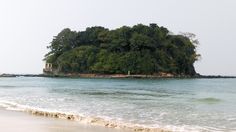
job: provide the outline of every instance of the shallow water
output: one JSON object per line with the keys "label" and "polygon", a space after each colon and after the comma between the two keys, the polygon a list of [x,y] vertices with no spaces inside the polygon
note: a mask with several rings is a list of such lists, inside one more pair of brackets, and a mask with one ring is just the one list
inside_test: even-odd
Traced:
{"label": "shallow water", "polygon": [[97,118],[122,124],[133,125],[139,125],[148,128],[161,128],[176,131],[236,131],[236,79],[157,79],[153,80],[149,79],[74,79],[52,78],[31,78],[19,77],[17,78],[0,78],[0,105],[12,110],[27,108],[41,109],[49,111],[57,111],[71,113],[85,117]]}

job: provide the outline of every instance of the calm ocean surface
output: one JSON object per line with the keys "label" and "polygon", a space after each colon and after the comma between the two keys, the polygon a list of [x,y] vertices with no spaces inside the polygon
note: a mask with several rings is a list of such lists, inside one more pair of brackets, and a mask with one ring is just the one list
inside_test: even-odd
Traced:
{"label": "calm ocean surface", "polygon": [[74,79],[52,78],[33,78],[20,77],[16,78],[0,78],[0,106],[13,110],[18,108],[31,107],[35,109],[44,109],[50,111],[68,112],[84,116],[85,117],[98,117],[107,120],[131,124],[136,124],[147,127],[154,127],[167,129],[175,131],[236,131],[236,79],[157,79],[153,80],[149,79]]}

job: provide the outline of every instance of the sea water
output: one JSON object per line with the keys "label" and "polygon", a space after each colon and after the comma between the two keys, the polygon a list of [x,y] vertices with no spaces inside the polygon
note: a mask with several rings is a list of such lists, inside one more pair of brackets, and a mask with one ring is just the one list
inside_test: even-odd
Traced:
{"label": "sea water", "polygon": [[159,128],[167,130],[178,131],[236,131],[236,79],[86,79],[78,78],[80,79],[59,78],[17,77],[15,78],[0,78],[0,106],[1,106],[9,110],[18,110],[31,109],[52,112],[58,111],[62,113],[71,113],[85,118],[93,118],[100,119],[107,122],[110,121],[114,123],[126,125],[126,127],[137,126],[141,126],[144,128]]}

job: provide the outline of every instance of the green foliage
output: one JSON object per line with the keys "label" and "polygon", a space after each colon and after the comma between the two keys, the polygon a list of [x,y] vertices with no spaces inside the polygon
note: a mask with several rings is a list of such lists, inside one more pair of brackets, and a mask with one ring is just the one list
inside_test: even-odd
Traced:
{"label": "green foliage", "polygon": [[193,64],[197,60],[199,56],[196,52],[196,43],[199,43],[195,38],[194,34],[187,33],[180,35],[172,35],[166,28],[157,26],[157,24],[150,24],[150,26],[139,24],[132,27],[124,26],[114,30],[110,30],[103,27],[94,27],[88,28],[84,31],[78,32],[67,29],[62,30],[53,40],[48,48],[51,49],[49,53],[45,55],[45,60],[48,62],[53,64],[53,68],[58,70],[59,72],[68,73],[105,73],[109,74],[120,73],[127,74],[128,70],[133,74],[152,74],[162,72],[166,72],[175,74],[194,75],[196,74]]}

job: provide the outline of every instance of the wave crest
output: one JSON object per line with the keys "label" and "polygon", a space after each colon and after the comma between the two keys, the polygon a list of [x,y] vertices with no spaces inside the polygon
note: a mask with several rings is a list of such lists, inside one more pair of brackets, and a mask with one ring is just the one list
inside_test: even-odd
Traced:
{"label": "wave crest", "polygon": [[209,97],[207,98],[201,98],[196,100],[199,102],[210,104],[215,104],[220,102],[223,100],[216,98]]}
{"label": "wave crest", "polygon": [[98,117],[86,117],[81,115],[70,113],[63,112],[57,111],[52,111],[44,109],[36,108],[18,104],[13,102],[5,101],[0,101],[0,107],[2,107],[8,110],[26,112],[33,115],[40,116],[55,118],[70,120],[75,121],[80,121],[78,122],[89,124],[102,126],[110,128],[124,129],[129,130],[140,132],[169,132],[168,130],[164,130],[160,128],[153,128],[135,124],[130,124],[120,123],[113,121],[108,120]]}

